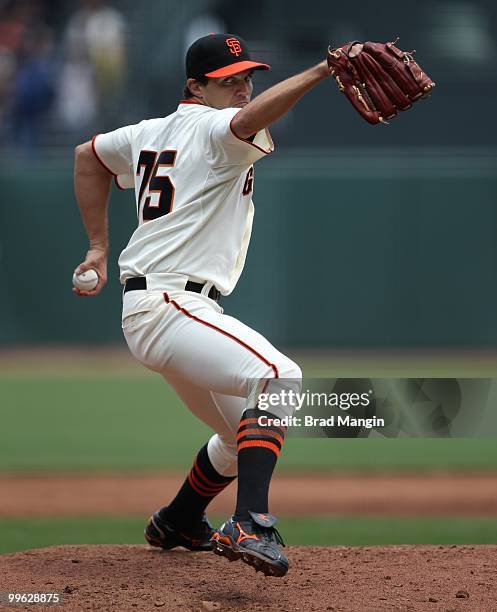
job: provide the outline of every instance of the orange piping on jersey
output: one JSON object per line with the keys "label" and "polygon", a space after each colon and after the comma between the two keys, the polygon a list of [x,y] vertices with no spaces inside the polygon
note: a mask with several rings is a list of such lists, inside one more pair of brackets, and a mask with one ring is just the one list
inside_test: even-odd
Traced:
{"label": "orange piping on jersey", "polygon": [[93,152],[95,156],[100,163],[106,170],[108,172],[115,177],[117,177],[117,174],[112,171],[103,161],[98,154],[96,150],[95,143],[96,137],[101,134],[96,134],[92,139],[91,143]]}
{"label": "orange piping on jersey", "polygon": [[279,378],[279,374],[277,366],[272,363],[252,347],[232,334],[212,324],[197,317],[186,310],[173,300],[171,300],[166,292],[163,293],[166,303],[171,304],[180,312],[193,320],[210,328],[237,342],[240,345],[248,350],[274,371],[274,378]]}
{"label": "orange piping on jersey", "polygon": [[237,135],[235,131],[233,130],[232,123],[234,119],[238,113],[236,113],[232,118],[229,125],[230,130],[235,137],[240,140],[254,147],[265,154],[269,154],[273,152],[274,148],[274,144],[267,128],[265,128],[268,139],[271,145],[273,145],[273,150],[267,151],[263,149],[249,140],[243,138]]}
{"label": "orange piping on jersey", "polygon": [[195,104],[205,106],[204,104],[196,100],[190,99],[184,99],[186,100],[181,100],[180,99],[179,104]]}

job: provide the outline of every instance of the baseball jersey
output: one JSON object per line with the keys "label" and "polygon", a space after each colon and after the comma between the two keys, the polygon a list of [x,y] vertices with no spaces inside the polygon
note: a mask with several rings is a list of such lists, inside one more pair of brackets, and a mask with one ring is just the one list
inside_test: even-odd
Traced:
{"label": "baseball jersey", "polygon": [[177,111],[166,117],[148,120],[94,137],[94,152],[108,170],[115,175],[119,186],[135,188],[138,226],[119,259],[121,284],[132,277],[161,273],[179,273],[196,282],[212,282],[224,296],[232,292],[243,269],[251,232],[254,209],[251,197],[253,186],[253,163],[274,149],[268,130],[261,130],[251,141],[238,138],[231,129],[231,121],[240,108],[215,109],[190,100],[179,103]]}

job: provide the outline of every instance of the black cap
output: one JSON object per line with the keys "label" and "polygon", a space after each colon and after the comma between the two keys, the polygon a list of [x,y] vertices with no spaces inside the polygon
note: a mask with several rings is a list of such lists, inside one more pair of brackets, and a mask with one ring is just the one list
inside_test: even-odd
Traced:
{"label": "black cap", "polygon": [[228,76],[252,69],[270,69],[269,65],[251,60],[246,42],[241,37],[231,34],[211,34],[195,41],[189,48],[186,55],[186,77],[198,79],[203,76],[215,78]]}

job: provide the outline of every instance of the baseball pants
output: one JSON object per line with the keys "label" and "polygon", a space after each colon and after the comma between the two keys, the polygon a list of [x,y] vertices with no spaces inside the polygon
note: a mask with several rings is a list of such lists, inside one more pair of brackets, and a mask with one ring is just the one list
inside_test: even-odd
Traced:
{"label": "baseball pants", "polygon": [[[237,472],[236,434],[244,409],[256,407],[260,392],[279,394],[284,391],[300,392],[302,374],[299,366],[279,351],[260,334],[231,316],[225,315],[218,304],[205,295],[174,289],[157,291],[141,290],[126,292],[123,297],[123,311],[122,326],[124,335],[132,355],[148,368],[161,374],[194,415],[216,432],[208,442],[209,457],[215,469],[222,475],[234,476]],[[288,399],[288,393],[284,402],[272,405],[269,411],[277,417],[291,416],[295,407]]]}

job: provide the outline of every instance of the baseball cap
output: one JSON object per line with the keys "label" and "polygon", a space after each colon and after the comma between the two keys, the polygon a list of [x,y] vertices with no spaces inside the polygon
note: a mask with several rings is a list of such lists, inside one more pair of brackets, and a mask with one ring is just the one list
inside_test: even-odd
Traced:
{"label": "baseball cap", "polygon": [[211,34],[195,41],[189,48],[186,55],[186,78],[199,78],[203,76],[215,78],[230,76],[251,69],[267,70],[271,67],[266,64],[254,61],[251,59],[246,42],[241,37],[231,34]]}

